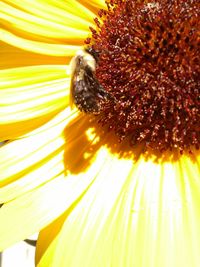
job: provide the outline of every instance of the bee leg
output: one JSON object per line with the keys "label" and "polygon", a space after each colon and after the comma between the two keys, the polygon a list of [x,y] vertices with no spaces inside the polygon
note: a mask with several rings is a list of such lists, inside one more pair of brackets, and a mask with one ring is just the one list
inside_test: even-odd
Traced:
{"label": "bee leg", "polygon": [[99,83],[98,90],[97,94],[100,99],[109,100],[115,101],[115,97],[110,94],[109,92],[105,91],[105,90]]}

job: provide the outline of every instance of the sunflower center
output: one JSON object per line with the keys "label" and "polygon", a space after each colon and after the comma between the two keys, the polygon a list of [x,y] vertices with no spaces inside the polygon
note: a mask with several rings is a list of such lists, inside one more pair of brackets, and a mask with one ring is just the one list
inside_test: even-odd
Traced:
{"label": "sunflower center", "polygon": [[96,69],[96,76],[99,82],[107,92],[114,97],[103,107],[99,117],[99,121],[115,131],[120,140],[129,139],[132,144],[144,143],[144,145],[161,151],[177,148],[182,152],[193,147],[199,150],[200,140],[200,63],[199,57],[200,47],[200,5],[198,1],[188,0],[157,0],[153,1],[147,0],[110,0],[107,4],[107,10],[99,10],[99,18],[95,18],[96,29],[91,28],[92,38],[85,41],[100,55]]}

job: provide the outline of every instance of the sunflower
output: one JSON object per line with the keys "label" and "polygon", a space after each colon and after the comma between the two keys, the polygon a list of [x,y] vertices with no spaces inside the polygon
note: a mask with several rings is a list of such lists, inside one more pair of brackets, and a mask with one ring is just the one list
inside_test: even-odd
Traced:
{"label": "sunflower", "polygon": [[[179,1],[158,0],[154,1],[114,0],[106,3],[102,0],[85,1],[81,0],[49,0],[23,1],[4,0],[0,3],[1,27],[0,115],[0,140],[3,144],[0,149],[0,246],[1,250],[39,231],[36,253],[36,265],[40,267],[56,266],[85,267],[166,267],[198,267],[200,260],[200,210],[199,205],[200,201],[199,108],[200,83],[199,42],[199,24],[200,8],[199,3],[191,0]],[[97,94],[93,100],[98,106],[98,112],[81,112],[81,104],[74,108],[70,107],[70,85],[72,80],[76,91],[76,78],[72,79],[70,61],[80,49],[86,49],[96,60],[95,73],[90,70],[81,69],[88,78],[95,79],[95,89],[106,93],[106,97],[102,98]],[[84,58],[76,56],[75,60]]]}

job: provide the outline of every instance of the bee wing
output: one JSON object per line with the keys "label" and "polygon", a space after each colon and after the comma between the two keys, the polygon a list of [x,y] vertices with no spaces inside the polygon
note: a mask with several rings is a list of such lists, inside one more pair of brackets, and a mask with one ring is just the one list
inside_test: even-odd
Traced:
{"label": "bee wing", "polygon": [[75,105],[74,106],[73,92],[74,88],[73,81],[73,76],[70,81],[69,96],[69,105],[72,111],[74,109]]}
{"label": "bee wing", "polygon": [[75,106],[74,101],[73,95],[74,89],[74,82],[76,67],[77,62],[77,58],[76,56],[72,58],[69,65],[70,79],[69,95],[69,105],[71,109],[74,109]]}

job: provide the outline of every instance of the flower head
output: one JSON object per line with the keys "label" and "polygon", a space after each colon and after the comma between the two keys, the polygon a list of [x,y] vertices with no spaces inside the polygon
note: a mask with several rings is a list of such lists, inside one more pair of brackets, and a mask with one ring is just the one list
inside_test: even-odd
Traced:
{"label": "flower head", "polygon": [[[2,60],[0,102],[1,123],[0,134],[1,140],[6,142],[0,149],[0,204],[0,249],[41,230],[37,245],[36,262],[39,267],[55,266],[84,267],[104,266],[122,267],[199,266],[200,232],[199,228],[200,218],[199,202],[200,198],[199,173],[199,82],[199,5],[196,1],[140,0],[110,1],[106,4],[101,0],[85,1],[29,1],[15,2],[7,0],[0,4],[3,23],[1,31],[3,39],[2,50],[8,56]],[[70,62],[78,50],[85,47],[95,59],[96,67],[87,71],[82,67],[78,77],[91,79],[99,90],[94,99],[100,108],[96,111],[86,109],[89,114],[70,108]]]}
{"label": "flower head", "polygon": [[144,141],[146,147],[150,147],[162,151],[179,147],[181,152],[195,145],[198,150],[200,142],[199,129],[200,120],[199,116],[200,108],[199,90],[200,86],[199,35],[200,24],[199,19],[200,11],[196,2],[192,1],[162,1],[153,2],[149,1],[111,1],[108,5],[108,11],[102,10],[98,13],[103,24],[96,17],[97,30],[92,29],[92,40],[87,40],[98,53],[98,63],[96,73],[98,80],[102,85],[114,98],[103,109],[100,121],[115,131],[121,140],[128,137],[133,145]]}

